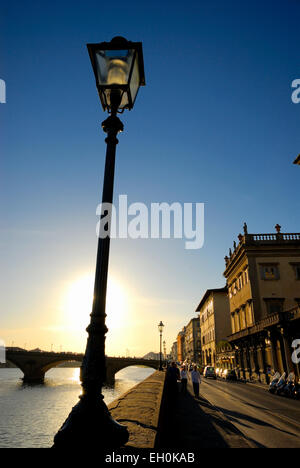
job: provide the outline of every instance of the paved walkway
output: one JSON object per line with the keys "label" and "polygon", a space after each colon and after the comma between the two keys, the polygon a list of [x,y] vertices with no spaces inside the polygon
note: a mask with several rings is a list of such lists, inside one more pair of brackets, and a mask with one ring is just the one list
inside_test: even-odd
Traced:
{"label": "paved walkway", "polygon": [[174,399],[167,399],[165,405],[161,431],[160,435],[157,440],[157,448],[172,449],[183,449],[198,450],[202,448],[248,448],[252,446],[237,429],[215,408],[204,398],[201,395],[201,388],[200,391],[200,399],[194,399],[192,387],[189,381],[187,394],[178,393]]}

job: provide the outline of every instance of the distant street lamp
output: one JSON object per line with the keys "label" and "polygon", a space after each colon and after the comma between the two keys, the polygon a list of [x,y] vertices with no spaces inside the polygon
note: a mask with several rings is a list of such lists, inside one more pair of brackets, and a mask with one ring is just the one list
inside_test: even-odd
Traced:
{"label": "distant street lamp", "polygon": [[[54,439],[54,447],[70,447],[89,446],[95,448],[116,448],[125,444],[129,437],[127,427],[119,424],[113,420],[103,399],[102,387],[106,379],[105,336],[108,330],[105,323],[106,298],[110,240],[110,225],[103,213],[100,220],[100,232],[98,244],[94,290],[94,297],[90,324],[87,329],[88,335],[86,350],[81,369],[81,380],[83,392],[79,402],[73,409],[68,418]],[[115,37],[109,43],[105,42],[87,45],[99,95],[104,111],[108,111],[110,115],[102,124],[102,128],[107,135],[106,139],[107,147],[102,200],[102,204],[113,204],[113,191],[116,147],[118,141],[117,136],[119,132],[123,131],[123,125],[117,115],[127,109],[132,110],[139,87],[145,85],[142,45],[140,42],[131,42],[121,37]],[[106,237],[100,234],[106,232]]]}
{"label": "distant street lamp", "polygon": [[161,320],[159,324],[158,323],[158,328],[160,335],[160,355],[159,370],[162,371],[162,335],[164,327],[164,325]]}
{"label": "distant street lamp", "polygon": [[166,361],[166,342],[164,339],[163,343],[163,347],[164,361]]}

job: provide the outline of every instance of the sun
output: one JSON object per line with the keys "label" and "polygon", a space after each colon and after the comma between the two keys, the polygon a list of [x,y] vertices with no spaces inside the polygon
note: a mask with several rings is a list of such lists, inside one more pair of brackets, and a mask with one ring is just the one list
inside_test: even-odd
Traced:
{"label": "sun", "polygon": [[[77,330],[84,330],[88,325],[90,321],[90,315],[92,308],[94,281],[94,274],[85,274],[74,280],[67,288],[64,298],[63,308],[65,312],[67,325],[71,328]],[[114,277],[109,277],[107,289],[106,312],[107,315],[106,322],[108,329],[114,329],[122,327],[126,319],[126,315],[128,311],[128,295],[123,285]]]}

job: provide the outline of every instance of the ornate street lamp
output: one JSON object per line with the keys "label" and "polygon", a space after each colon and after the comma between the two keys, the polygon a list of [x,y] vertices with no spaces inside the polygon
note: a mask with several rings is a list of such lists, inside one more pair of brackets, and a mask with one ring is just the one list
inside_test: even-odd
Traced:
{"label": "ornate street lamp", "polygon": [[[116,448],[125,444],[129,437],[127,427],[119,424],[113,420],[104,401],[102,393],[102,387],[106,379],[105,336],[108,330],[105,323],[106,313],[105,313],[110,240],[110,223],[107,224],[106,216],[102,215],[100,222],[100,233],[106,232],[106,236],[100,235],[98,241],[93,304],[90,324],[87,329],[88,335],[86,350],[81,369],[82,394],[78,403],[73,409],[66,421],[55,437],[54,442],[54,447],[73,447],[86,446],[104,448]],[[121,37],[115,37],[109,43],[89,44],[87,46],[95,77],[99,95],[104,111],[108,111],[110,115],[101,125],[107,136],[105,140],[107,144],[102,203],[113,203],[113,192],[116,146],[118,142],[117,136],[119,132],[123,131],[123,125],[117,115],[127,109],[132,110],[139,87],[145,85],[142,46],[141,42],[131,42]]]}
{"label": "ornate street lamp", "polygon": [[160,335],[160,357],[159,370],[162,371],[162,335],[164,327],[164,325],[161,320],[159,324],[158,323],[158,328]]}
{"label": "ornate street lamp", "polygon": [[295,160],[294,163],[295,164],[300,165],[300,153]]}

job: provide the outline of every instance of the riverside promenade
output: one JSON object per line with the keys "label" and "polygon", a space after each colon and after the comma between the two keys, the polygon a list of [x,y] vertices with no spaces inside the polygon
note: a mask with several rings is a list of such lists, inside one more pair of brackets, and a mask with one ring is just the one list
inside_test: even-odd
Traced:
{"label": "riverside promenade", "polygon": [[127,426],[130,434],[126,449],[139,449],[148,448],[177,450],[178,449],[194,451],[204,448],[248,448],[252,446],[227,418],[209,403],[205,398],[201,397],[197,400],[193,397],[190,383],[187,394],[178,393],[175,399],[170,399],[165,386],[165,373],[157,371],[149,377],[116,400],[109,405],[109,409],[113,417],[119,422]]}

